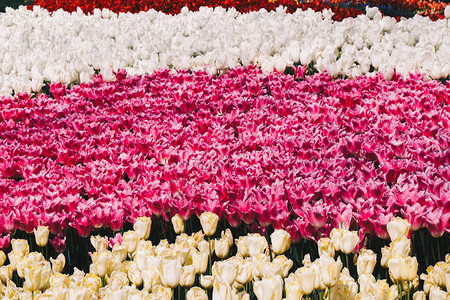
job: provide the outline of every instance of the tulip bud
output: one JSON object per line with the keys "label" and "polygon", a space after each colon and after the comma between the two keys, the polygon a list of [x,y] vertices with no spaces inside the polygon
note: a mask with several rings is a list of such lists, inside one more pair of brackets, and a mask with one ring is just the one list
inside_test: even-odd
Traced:
{"label": "tulip bud", "polygon": [[410,256],[412,251],[411,242],[408,238],[402,235],[401,235],[396,239],[390,243],[390,255],[391,257],[398,256]]}
{"label": "tulip bud", "polygon": [[29,247],[28,242],[24,239],[13,239],[11,240],[12,250],[13,252],[20,253],[22,257],[23,256],[27,255],[29,252]]}
{"label": "tulip bud", "polygon": [[138,217],[133,225],[134,230],[137,234],[139,239],[141,239],[145,240],[149,237],[151,230],[152,221],[150,217]]}
{"label": "tulip bud", "polygon": [[5,266],[0,267],[0,280],[4,283],[6,283],[12,279],[13,272],[14,272],[13,268],[9,265],[5,265]]}
{"label": "tulip bud", "polygon": [[301,299],[303,295],[300,286],[300,284],[296,275],[292,273],[290,276],[285,279],[286,300],[296,300]]}
{"label": "tulip bud", "polygon": [[141,274],[144,284],[144,285],[143,289],[149,292],[151,292],[155,286],[160,285],[161,283],[160,275],[159,274],[159,270],[158,270],[153,267],[147,269],[142,271]]}
{"label": "tulip bud", "polygon": [[91,258],[93,262],[92,267],[93,265],[93,273],[98,276],[101,277],[105,276],[109,262],[111,259],[111,254],[109,251],[103,250],[104,251],[96,252],[92,253],[92,254]]}
{"label": "tulip bud", "polygon": [[49,230],[48,226],[38,226],[38,228],[33,230],[34,232],[36,243],[39,247],[43,247],[47,245],[49,236]]}
{"label": "tulip bud", "polygon": [[337,284],[338,280],[339,280],[340,272],[342,268],[342,263],[339,257],[336,262],[333,258],[332,258],[325,256],[324,257],[320,257],[318,260],[320,265],[321,273],[321,279],[323,284],[327,287],[331,287]]}
{"label": "tulip bud", "polygon": [[233,284],[236,279],[238,272],[238,266],[236,262],[237,261],[230,260],[227,260],[223,261],[215,262],[212,268],[212,273],[216,279],[217,280],[223,281],[227,282],[230,286]]}
{"label": "tulip bud", "polygon": [[201,274],[205,273],[208,265],[208,259],[209,257],[207,252],[203,252],[195,251],[192,254],[192,264],[194,265],[196,274]]}
{"label": "tulip bud", "polygon": [[229,240],[227,239],[222,238],[218,240],[217,239],[215,243],[215,250],[216,256],[223,259],[224,258],[228,255],[230,248]]}
{"label": "tulip bud", "polygon": [[124,261],[126,259],[128,251],[128,246],[124,244],[124,246],[118,243],[114,245],[112,250],[111,252],[112,256],[111,258],[115,261],[120,263]]}
{"label": "tulip bud", "polygon": [[278,255],[283,253],[287,251],[290,247],[291,243],[291,238],[289,233],[284,230],[280,229],[279,230],[275,230],[271,235],[272,249],[273,252]]}
{"label": "tulip bud", "polygon": [[123,245],[127,246],[127,249],[128,253],[134,253],[137,247],[138,242],[139,240],[139,236],[136,231],[134,231],[130,230],[130,231],[125,232],[123,236]]}
{"label": "tulip bud", "polygon": [[273,276],[275,277],[263,278],[262,280],[258,280],[254,282],[254,292],[258,300],[282,300],[283,282],[281,276]]}
{"label": "tulip bud", "polygon": [[407,237],[411,226],[408,221],[403,219],[399,217],[393,217],[389,223],[386,226],[389,236],[391,240],[392,241],[396,240],[399,236],[402,236]]}
{"label": "tulip bud", "polygon": [[199,287],[193,287],[187,292],[186,296],[186,300],[208,300],[207,292]]}
{"label": "tulip bud", "polygon": [[357,258],[357,271],[358,275],[365,274],[372,274],[377,261],[376,258],[376,254],[371,250],[363,249]]}
{"label": "tulip bud", "polygon": [[330,238],[320,238],[318,242],[318,246],[319,256],[323,256],[326,255],[331,257],[334,258],[335,254],[335,250],[334,245],[331,240]]}
{"label": "tulip bud", "polygon": [[136,263],[134,262],[130,262],[128,266],[128,270],[127,274],[130,281],[137,287],[139,287],[142,283],[142,278],[141,273]]}
{"label": "tulip bud", "polygon": [[243,285],[248,283],[252,280],[253,276],[252,269],[252,261],[248,259],[244,261],[244,263],[239,265],[238,273],[236,279],[236,281]]}
{"label": "tulip bud", "polygon": [[70,283],[70,280],[68,275],[59,273],[53,273],[50,279],[50,284],[51,288],[68,288]]}
{"label": "tulip bud", "polygon": [[270,258],[264,254],[259,254],[251,257],[252,265],[252,273],[254,277],[254,279],[259,278],[261,278],[263,275],[263,269],[268,262],[269,264]]}
{"label": "tulip bud", "polygon": [[230,284],[227,282],[221,281],[216,279],[213,283],[213,292],[212,299],[217,300],[232,300],[232,290]]}
{"label": "tulip bud", "polygon": [[354,249],[358,243],[359,241],[359,237],[356,231],[353,231],[343,230],[342,233],[340,248],[343,253],[346,254],[350,254]]}
{"label": "tulip bud", "polygon": [[293,261],[290,259],[289,259],[284,255],[280,255],[273,259],[273,263],[275,263],[279,265],[281,269],[281,274],[282,278],[286,278],[288,276],[289,272],[293,265]]}
{"label": "tulip bud", "polygon": [[268,246],[266,238],[265,238],[257,233],[253,233],[255,234],[248,234],[246,241],[246,244],[249,251],[249,255],[252,256],[256,256],[256,255],[264,253],[264,251],[267,247]]}
{"label": "tulip bud", "polygon": [[6,255],[1,249],[0,252],[0,267],[3,266],[4,263],[6,259]]}
{"label": "tulip bud", "polygon": [[101,278],[95,274],[91,273],[87,274],[83,281],[83,286],[89,289],[93,294],[98,293],[98,292],[102,285]]}
{"label": "tulip bud", "polygon": [[184,220],[177,214],[171,218],[171,221],[175,232],[176,234],[180,234],[184,232],[185,231],[185,227]]}
{"label": "tulip bud", "polygon": [[193,265],[183,266],[182,268],[180,280],[180,285],[185,288],[190,287],[194,284],[195,280],[195,268]]}
{"label": "tulip bud", "polygon": [[206,276],[202,275],[200,277],[200,282],[201,286],[205,289],[209,289],[213,286],[214,278],[213,276],[209,275]]}
{"label": "tulip bud", "polygon": [[203,212],[200,216],[200,221],[203,231],[207,236],[211,236],[215,234],[217,227],[219,219],[219,217],[215,214],[211,212]]}
{"label": "tulip bud", "polygon": [[247,241],[248,237],[246,236],[241,236],[237,239],[235,239],[235,243],[237,247],[237,253],[244,257],[246,257],[250,255],[249,250],[247,246]]}
{"label": "tulip bud", "polygon": [[412,257],[405,257],[405,264],[402,269],[402,280],[411,282],[416,278],[418,270],[418,262],[416,257]]}
{"label": "tulip bud", "polygon": [[154,287],[153,290],[152,294],[155,295],[155,299],[162,300],[171,300],[172,298],[172,292],[171,288],[159,285],[158,285]]}
{"label": "tulip bud", "polygon": [[164,286],[171,288],[174,288],[179,285],[180,281],[181,268],[182,268],[180,261],[175,257],[166,257],[161,260],[160,267],[160,274],[161,280]]}
{"label": "tulip bud", "polygon": [[96,235],[98,236],[92,236],[90,237],[90,241],[92,245],[95,249],[97,251],[107,250],[108,248],[108,242],[107,238]]}
{"label": "tulip bud", "polygon": [[413,300],[426,300],[426,293],[425,295],[424,291],[418,291],[414,293],[413,296]]}
{"label": "tulip bud", "polygon": [[224,230],[226,231],[222,231],[221,236],[222,238],[227,240],[230,246],[230,248],[233,244],[233,236],[231,231],[228,227],[227,229]]}

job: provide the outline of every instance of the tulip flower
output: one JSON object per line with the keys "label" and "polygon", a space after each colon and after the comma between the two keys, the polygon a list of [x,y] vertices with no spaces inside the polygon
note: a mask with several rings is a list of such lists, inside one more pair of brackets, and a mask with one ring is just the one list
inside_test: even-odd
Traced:
{"label": "tulip flower", "polygon": [[292,273],[289,277],[285,278],[286,299],[289,300],[294,300],[301,299],[303,295],[301,290],[300,283],[296,275]]}
{"label": "tulip flower", "polygon": [[319,256],[322,256],[327,255],[333,258],[334,258],[335,254],[335,250],[334,245],[331,240],[330,238],[322,238],[318,240]]}
{"label": "tulip flower", "polygon": [[185,228],[184,221],[178,214],[175,214],[171,219],[172,224],[175,232],[176,234],[180,234],[184,232]]}
{"label": "tulip flower", "polygon": [[377,257],[375,253],[371,250],[363,249],[359,254],[357,258],[357,271],[358,275],[365,274],[372,274],[377,261],[376,257]]}
{"label": "tulip flower", "polygon": [[198,287],[193,287],[187,292],[186,296],[186,300],[208,300],[208,297],[205,291],[205,290],[202,289]]}
{"label": "tulip flower", "polygon": [[283,281],[280,275],[272,277],[265,278],[255,281],[253,288],[255,294],[258,300],[282,300]]}
{"label": "tulip flower", "polygon": [[48,241],[49,234],[49,230],[48,226],[38,226],[37,229],[34,229],[34,234],[36,242],[36,243],[39,247],[43,247],[47,245]]}
{"label": "tulip flower", "polygon": [[281,230],[275,230],[270,236],[272,244],[272,251],[277,255],[281,254],[285,252],[289,249],[291,243],[291,239],[289,233],[284,230],[279,229]]}
{"label": "tulip flower", "polygon": [[106,275],[108,265],[111,259],[111,252],[110,252],[106,250],[102,250],[104,251],[96,252],[92,253],[92,256],[91,256],[93,264],[92,265],[93,269],[92,272],[96,275],[100,277],[102,277]]}
{"label": "tulip flower", "polygon": [[155,267],[151,267],[147,269],[146,269],[141,272],[142,279],[144,284],[143,289],[149,292],[151,292],[155,286],[159,285],[161,284],[161,280],[159,272],[159,269],[153,268]]}
{"label": "tulip flower", "polygon": [[411,226],[407,221],[401,218],[395,217],[393,217],[389,223],[386,226],[389,236],[391,240],[392,241],[396,240],[400,235],[407,237]]}
{"label": "tulip flower", "polygon": [[194,284],[195,278],[195,268],[193,265],[189,265],[187,266],[183,266],[182,269],[180,277],[180,285],[185,288],[190,287]]}
{"label": "tulip flower", "polygon": [[238,274],[238,265],[236,261],[229,259],[230,260],[218,261],[220,262],[215,262],[213,266],[213,275],[216,280],[218,280],[223,281],[227,283],[231,286],[234,282],[235,281]]}
{"label": "tulip flower", "polygon": [[165,286],[172,289],[178,286],[180,282],[180,278],[181,270],[182,266],[179,260],[175,257],[168,257],[162,259],[160,265],[160,275],[162,283]]}
{"label": "tulip flower", "polygon": [[1,250],[0,251],[0,267],[3,266],[4,263],[6,259],[6,257],[5,253]]}
{"label": "tulip flower", "polygon": [[150,234],[152,222],[150,217],[138,217],[135,221],[133,225],[133,228],[136,233],[137,234],[139,239],[143,239],[144,240],[148,239],[148,238]]}
{"label": "tulip flower", "polygon": [[212,299],[217,300],[232,300],[232,292],[230,284],[226,282],[218,280],[215,280],[213,284],[213,290]]}
{"label": "tulip flower", "polygon": [[342,267],[343,266],[341,261],[339,257],[336,261],[332,258],[325,256],[318,258],[318,263],[320,267],[320,271],[321,273],[320,277],[323,284],[327,287],[331,287],[337,284]]}
{"label": "tulip flower", "polygon": [[213,287],[214,279],[215,278],[211,275],[205,275],[207,276],[201,275],[200,278],[200,282],[201,286],[205,289],[209,289]]}
{"label": "tulip flower", "polygon": [[123,235],[123,245],[127,247],[128,254],[129,253],[134,253],[137,248],[138,243],[139,239],[139,236],[137,232],[131,230],[126,232]]}
{"label": "tulip flower", "polygon": [[207,236],[211,236],[215,234],[217,228],[218,220],[219,222],[219,217],[215,214],[211,212],[205,212],[200,215],[200,221],[203,231]]}
{"label": "tulip flower", "polygon": [[104,237],[98,236],[92,236],[90,237],[90,241],[92,245],[95,249],[97,251],[107,250],[108,246],[108,240]]}

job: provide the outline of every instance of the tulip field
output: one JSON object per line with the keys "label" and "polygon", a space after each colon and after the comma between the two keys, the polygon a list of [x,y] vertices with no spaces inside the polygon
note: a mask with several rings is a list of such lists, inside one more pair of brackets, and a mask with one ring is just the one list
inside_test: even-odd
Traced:
{"label": "tulip field", "polygon": [[449,1],[427,0],[390,1],[380,0],[349,1],[233,0],[157,1],[135,0],[59,1],[38,0],[0,9],[0,299],[212,299],[216,300],[381,299],[450,299],[450,8]]}

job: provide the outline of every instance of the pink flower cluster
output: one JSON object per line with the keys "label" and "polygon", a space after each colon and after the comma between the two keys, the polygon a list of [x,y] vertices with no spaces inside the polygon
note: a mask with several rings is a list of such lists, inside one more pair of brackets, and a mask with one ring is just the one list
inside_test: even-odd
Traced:
{"label": "pink flower cluster", "polygon": [[116,231],[139,216],[160,216],[167,218],[177,213],[184,219],[204,211],[212,211],[225,218],[231,226],[239,226],[241,222],[263,227],[269,225],[288,230],[295,241],[302,237],[314,239],[320,234],[328,234],[333,227],[343,226],[388,239],[386,225],[394,215],[402,216],[412,224],[412,230],[426,227],[435,238],[450,230],[450,84],[424,79],[417,74],[405,79],[395,75],[392,81],[384,80],[381,75],[372,78],[362,77],[352,80],[334,79],[325,73],[303,77],[301,68],[294,76],[275,73],[264,75],[259,69],[239,67],[220,76],[210,76],[203,72],[175,71],[164,70],[151,75],[127,77],[124,71],[116,73],[117,81],[105,83],[99,75],[91,82],[69,89],[58,82],[50,85],[52,97],[42,94],[0,98],[0,232],[14,232],[17,228],[29,232],[39,225],[48,225],[52,233],[63,237],[65,228],[75,227],[81,236],[88,236],[92,228],[109,227]]}

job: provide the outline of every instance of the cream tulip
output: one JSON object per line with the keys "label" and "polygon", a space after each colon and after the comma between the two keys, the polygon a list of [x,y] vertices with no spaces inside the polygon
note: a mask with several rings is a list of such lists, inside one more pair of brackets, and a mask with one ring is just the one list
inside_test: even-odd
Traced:
{"label": "cream tulip", "polygon": [[108,242],[107,238],[96,235],[98,236],[92,236],[90,237],[90,241],[92,245],[95,249],[97,251],[107,250],[108,248]]}
{"label": "cream tulip", "polygon": [[127,273],[129,280],[137,287],[138,287],[142,284],[143,278],[142,280],[141,272],[138,267],[136,263],[136,262],[133,261],[129,263]]}
{"label": "cream tulip", "polygon": [[199,217],[202,228],[205,235],[210,236],[214,235],[216,231],[219,219],[219,217],[215,214],[211,212],[203,212]]}
{"label": "cream tulip", "polygon": [[226,261],[221,261],[215,262],[212,268],[212,273],[216,280],[218,280],[226,282],[231,286],[234,282],[236,279],[238,272],[238,264],[233,260],[224,260]]}
{"label": "cream tulip", "polygon": [[194,252],[192,254],[192,264],[194,265],[196,274],[201,274],[205,273],[208,265],[208,253],[206,252],[200,252],[196,250],[194,250]]}
{"label": "cream tulip", "polygon": [[29,252],[29,247],[28,242],[24,239],[12,239],[11,241],[12,251],[18,253],[22,256],[24,256],[28,254]]}
{"label": "cream tulip", "polygon": [[142,271],[141,274],[143,281],[144,285],[143,289],[147,291],[147,292],[151,292],[155,286],[160,285],[161,281],[160,277],[159,270],[154,268],[155,267],[151,267]]}
{"label": "cream tulip", "polygon": [[0,267],[3,266],[4,263],[6,259],[6,255],[1,249],[0,252]]}
{"label": "cream tulip", "polygon": [[239,264],[238,275],[237,273],[236,281],[241,284],[244,285],[250,282],[253,278],[252,267],[253,267],[252,262],[250,259],[246,259],[242,264]]}
{"label": "cream tulip", "polygon": [[201,286],[205,289],[209,289],[213,287],[214,280],[214,276],[210,275],[201,275],[200,278],[200,282]]}
{"label": "cream tulip", "polygon": [[323,284],[327,287],[331,287],[337,284],[343,264],[339,257],[336,261],[332,258],[325,256],[318,258],[321,272],[321,279]]}
{"label": "cream tulip", "polygon": [[249,256],[256,256],[256,255],[264,253],[265,249],[269,246],[268,245],[266,238],[257,233],[252,233],[254,234],[248,234],[246,240],[246,245],[249,251]]}
{"label": "cream tulip", "polygon": [[39,247],[43,247],[47,245],[49,236],[49,230],[48,226],[39,226],[33,230],[35,238],[36,243]]}
{"label": "cream tulip", "polygon": [[183,219],[177,214],[171,218],[171,221],[175,232],[176,234],[180,234],[184,232],[185,230],[185,224]]}
{"label": "cream tulip", "polygon": [[213,290],[212,299],[215,300],[232,300],[232,290],[230,284],[227,282],[219,280],[215,280],[213,283]]}
{"label": "cream tulip", "polygon": [[359,254],[357,258],[357,264],[356,262],[357,267],[357,271],[358,275],[365,274],[372,274],[377,261],[376,255],[372,250],[362,249]]}
{"label": "cream tulip", "polygon": [[223,259],[224,258],[228,255],[230,248],[229,240],[225,238],[221,238],[217,240],[216,240],[214,244],[215,245],[215,249],[214,249],[216,256]]}
{"label": "cream tulip", "polygon": [[301,299],[303,295],[302,292],[298,278],[295,274],[291,273],[291,275],[284,280],[285,284],[286,296],[286,300],[296,300]]}
{"label": "cream tulip", "polygon": [[343,230],[340,242],[340,247],[341,251],[345,254],[350,254],[355,248],[359,241],[359,237],[357,232],[353,231]]}
{"label": "cream tulip", "polygon": [[144,240],[148,239],[149,235],[150,235],[151,229],[152,221],[150,217],[138,217],[135,221],[133,225],[133,229],[137,234],[139,239]]}
{"label": "cream tulip", "polygon": [[280,275],[275,276],[267,278],[263,278],[254,282],[253,287],[254,292],[258,300],[281,300],[283,291],[283,281]]}
{"label": "cream tulip", "polygon": [[179,260],[175,257],[166,257],[161,260],[160,267],[160,274],[161,280],[163,285],[170,288],[174,288],[178,286],[180,282],[180,278],[181,270],[182,266]]}
{"label": "cream tulip", "polygon": [[279,255],[287,251],[290,247],[291,243],[291,239],[290,235],[287,231],[280,229],[279,230],[275,230],[270,236],[272,244],[272,250],[275,254]]}
{"label": "cream tulip", "polygon": [[193,287],[187,292],[186,296],[186,300],[208,300],[207,292],[199,287]]}
{"label": "cream tulip", "polygon": [[127,252],[130,253],[134,253],[137,248],[139,237],[138,233],[135,231],[131,230],[126,232],[123,234],[123,245],[127,246]]}
{"label": "cream tulip", "polygon": [[320,238],[318,242],[318,246],[319,256],[322,256],[327,255],[333,258],[334,258],[335,254],[335,250],[334,245],[330,238]]}
{"label": "cream tulip", "polygon": [[65,257],[63,253],[60,253],[57,257],[56,259],[50,258],[50,260],[52,267],[52,271],[61,273],[63,271],[66,261]]}
{"label": "cream tulip", "polygon": [[396,240],[399,236],[402,236],[407,237],[411,226],[409,222],[406,220],[399,217],[392,217],[391,220],[386,226],[387,231],[391,240],[392,241]]}
{"label": "cream tulip", "polygon": [[247,246],[247,242],[248,236],[241,236],[237,239],[235,239],[235,243],[237,247],[237,253],[244,257],[246,257],[250,256],[249,250]]}
{"label": "cream tulip", "polygon": [[413,300],[426,300],[426,295],[424,291],[418,291],[414,293],[413,296]]}
{"label": "cream tulip", "polygon": [[193,265],[189,265],[187,266],[183,266],[182,269],[180,277],[180,285],[185,288],[190,287],[194,284],[195,280],[195,275],[196,275],[195,271],[195,267]]}
{"label": "cream tulip", "polygon": [[102,285],[102,282],[100,277],[92,273],[90,273],[86,275],[83,281],[83,286],[87,288],[94,294],[98,293],[98,292]]}
{"label": "cream tulip", "polygon": [[11,281],[14,270],[13,269],[10,265],[5,265],[0,267],[0,280],[4,283],[8,283],[6,282]]}
{"label": "cream tulip", "polygon": [[302,294],[307,295],[311,294],[315,287],[315,283],[316,275],[314,269],[311,267],[300,267],[295,273],[298,278],[298,279],[302,293]]}
{"label": "cream tulip", "polygon": [[92,254],[91,258],[93,262],[92,267],[93,265],[93,270],[92,270],[97,276],[102,277],[106,274],[109,262],[111,259],[111,252],[110,252],[106,250],[102,250],[104,251],[96,252],[92,253]]}

